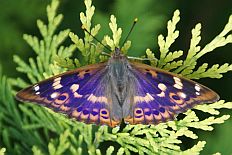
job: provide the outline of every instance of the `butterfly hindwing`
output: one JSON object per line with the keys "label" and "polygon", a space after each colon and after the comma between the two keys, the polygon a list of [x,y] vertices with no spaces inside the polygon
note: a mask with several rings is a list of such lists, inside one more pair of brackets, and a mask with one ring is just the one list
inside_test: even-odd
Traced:
{"label": "butterfly hindwing", "polygon": [[33,85],[29,87],[22,90],[16,95],[19,100],[24,101],[28,101],[37,103],[52,109],[55,111],[61,112],[68,115],[72,118],[87,123],[102,124],[106,124],[110,126],[114,126],[120,123],[121,119],[121,116],[115,112],[112,112],[112,106],[113,108],[111,97],[107,95],[106,90],[107,86],[106,85],[107,79],[105,78],[106,72],[106,63],[101,63],[99,64],[91,65],[80,68],[73,71],[66,72]]}
{"label": "butterfly hindwing", "polygon": [[131,124],[156,124],[170,120],[174,119],[174,116],[179,113],[184,112],[191,108],[197,104],[218,101],[219,97],[215,92],[204,86],[195,82],[165,71],[158,69],[152,67],[144,64],[136,63],[131,63],[132,68],[130,72],[134,75],[135,81],[135,88],[134,95],[129,104],[132,104],[131,108],[131,112],[125,117],[125,121]]}

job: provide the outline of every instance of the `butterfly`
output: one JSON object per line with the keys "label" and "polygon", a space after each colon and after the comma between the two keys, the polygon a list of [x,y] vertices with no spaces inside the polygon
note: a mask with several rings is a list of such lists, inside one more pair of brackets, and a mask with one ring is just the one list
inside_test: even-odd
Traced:
{"label": "butterfly", "polygon": [[107,62],[100,63],[86,66],[58,75],[37,83],[22,90],[16,94],[16,98],[21,101],[25,101],[34,102],[52,109],[57,112],[61,112],[78,121],[84,122],[88,124],[107,125],[111,127],[117,126],[123,121],[129,124],[156,124],[174,119],[177,114],[184,112],[196,105],[203,103],[210,103],[219,100],[219,96],[212,90],[198,83],[169,72],[141,63],[131,61],[123,54],[119,48],[116,48]]}

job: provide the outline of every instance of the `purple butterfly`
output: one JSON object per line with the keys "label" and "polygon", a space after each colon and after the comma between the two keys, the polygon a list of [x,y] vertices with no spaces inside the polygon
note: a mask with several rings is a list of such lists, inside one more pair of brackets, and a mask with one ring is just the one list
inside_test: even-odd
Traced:
{"label": "purple butterfly", "polygon": [[157,124],[161,122],[165,122],[169,120],[173,120],[175,115],[179,113],[184,112],[196,105],[201,103],[216,102],[220,97],[213,91],[202,85],[174,74],[140,63],[130,62],[126,56],[121,53],[120,49],[116,48],[110,59],[106,62],[82,67],[50,78],[28,87],[17,93],[17,99],[21,101],[26,101],[35,102],[59,112],[66,114],[70,117],[86,123],[105,124],[114,127],[120,124],[122,120],[130,124]]}

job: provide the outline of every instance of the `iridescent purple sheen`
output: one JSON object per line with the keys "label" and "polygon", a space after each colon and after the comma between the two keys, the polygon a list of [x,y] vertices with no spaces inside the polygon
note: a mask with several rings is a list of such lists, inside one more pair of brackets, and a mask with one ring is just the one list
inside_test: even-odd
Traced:
{"label": "iridescent purple sheen", "polygon": [[157,82],[153,80],[154,81],[147,80],[143,74],[137,71],[133,71],[135,77],[138,82],[139,83],[134,84],[138,87],[136,87],[138,94],[136,94],[140,96],[144,96],[148,93],[153,94],[158,94],[162,92],[160,91],[162,90],[158,89],[157,85],[158,87],[158,82]]}

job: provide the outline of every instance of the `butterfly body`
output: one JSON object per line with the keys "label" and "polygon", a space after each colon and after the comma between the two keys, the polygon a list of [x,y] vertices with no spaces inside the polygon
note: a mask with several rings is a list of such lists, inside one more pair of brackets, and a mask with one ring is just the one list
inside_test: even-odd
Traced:
{"label": "butterfly body", "polygon": [[126,123],[135,124],[156,124],[174,119],[174,116],[179,113],[187,110],[197,104],[217,101],[219,97],[215,92],[204,86],[192,81],[166,71],[161,70],[141,63],[130,62],[125,55],[121,53],[120,49],[116,48],[110,59],[106,62],[87,66],[55,76],[21,90],[16,96],[20,101],[28,101],[37,103],[66,114],[70,117],[86,123],[105,124],[114,127],[119,124],[123,119]]}

